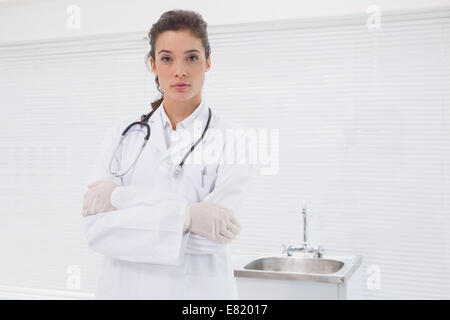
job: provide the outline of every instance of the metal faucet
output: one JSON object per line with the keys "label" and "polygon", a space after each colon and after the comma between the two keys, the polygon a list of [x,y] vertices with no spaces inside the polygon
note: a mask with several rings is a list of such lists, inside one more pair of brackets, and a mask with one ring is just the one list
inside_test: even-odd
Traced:
{"label": "metal faucet", "polygon": [[287,248],[284,244],[283,247],[283,252],[281,253],[287,253],[288,256],[292,256],[292,252],[298,252],[313,253],[313,257],[316,258],[321,258],[325,250],[320,244],[317,249],[313,247],[313,246],[308,243],[307,220],[306,206],[306,202],[305,202],[301,211],[301,212],[303,219],[303,242],[300,247],[294,247],[290,244]]}
{"label": "metal faucet", "polygon": [[314,249],[313,254],[313,258],[321,258],[325,251],[325,250],[320,244],[318,247]]}

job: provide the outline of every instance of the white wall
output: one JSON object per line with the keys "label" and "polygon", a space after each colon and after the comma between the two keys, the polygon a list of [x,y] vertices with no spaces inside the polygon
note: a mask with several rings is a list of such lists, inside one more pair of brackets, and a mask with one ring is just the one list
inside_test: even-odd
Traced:
{"label": "white wall", "polygon": [[[255,61],[278,61],[262,70],[268,74],[285,70],[301,72],[301,83],[310,83],[305,89],[287,93],[291,86],[275,86],[281,94],[265,94],[255,98],[241,89],[239,98],[219,90],[212,90],[220,114],[236,115],[239,104],[229,108],[230,100],[247,103],[247,113],[239,112],[239,120],[256,119],[260,128],[282,128],[281,155],[292,155],[293,145],[302,158],[301,164],[296,157],[283,157],[283,178],[260,177],[258,188],[283,200],[283,206],[258,196],[247,200],[249,212],[263,212],[255,222],[251,215],[241,222],[248,231],[244,245],[279,250],[279,244],[295,244],[300,238],[299,197],[311,200],[310,239],[314,245],[322,242],[329,252],[337,251],[364,255],[363,276],[369,277],[366,267],[378,266],[382,273],[382,289],[366,289],[366,278],[358,283],[364,290],[364,298],[447,298],[450,286],[449,258],[444,245],[449,243],[447,182],[448,146],[448,91],[448,70],[444,54],[448,51],[448,33],[440,32],[440,23],[421,23],[412,29],[403,24],[385,30],[383,34],[355,31],[337,32],[338,37],[327,30],[301,35],[311,50],[302,52],[293,41],[289,48],[302,57],[287,67],[277,50],[289,41],[273,33],[268,39],[278,39],[267,47],[262,40]],[[92,123],[111,123],[104,115],[105,106],[114,110],[107,117],[115,117],[124,112],[123,101],[136,112],[148,101],[144,87],[154,89],[153,77],[144,70],[140,51],[123,51],[120,59],[76,59],[62,55],[53,58],[41,55],[34,60],[14,64],[13,57],[24,60],[34,46],[22,46],[18,52],[11,51],[0,75],[1,88],[0,105],[6,118],[0,134],[5,165],[0,173],[6,183],[0,191],[0,201],[8,214],[0,236],[15,244],[6,263],[0,264],[0,297],[65,295],[64,291],[46,292],[66,288],[68,266],[81,266],[84,292],[92,292],[95,281],[94,252],[80,245],[85,243],[80,226],[72,222],[79,210],[80,188],[95,148],[97,133],[83,129],[82,134],[74,136],[64,127],[69,123],[96,130]],[[377,4],[383,12],[449,6],[450,0],[345,1],[317,0],[311,3],[288,0],[269,2],[241,0],[190,1],[188,7],[179,7],[180,1],[155,2],[139,0],[95,1],[36,0],[0,1],[0,46],[5,43],[138,31],[144,34],[164,11],[175,8],[191,9],[200,12],[211,26],[252,22],[364,13],[369,4]],[[256,75],[253,80],[262,86],[259,66],[237,59],[228,59],[231,49],[216,36],[215,40],[223,49],[217,51],[217,77],[209,83],[217,88],[229,88],[230,78],[243,88],[249,83],[247,74]],[[74,3],[81,8],[81,29],[72,31],[66,28],[66,8]],[[257,108],[268,111],[275,100],[285,112],[269,118]],[[27,108],[27,123],[22,131],[10,131],[18,118],[22,124],[23,108]],[[55,122],[54,129],[64,133],[62,143],[45,125],[48,120]],[[301,126],[294,121],[286,123],[285,115],[295,110]],[[292,85],[298,73],[292,72],[279,83]],[[238,46],[248,50],[248,39],[239,33]],[[272,235],[264,232],[269,224],[282,232]],[[65,181],[68,194],[61,195],[60,179]],[[27,208],[37,203],[40,207],[39,216]],[[68,216],[60,216],[60,207],[68,204]],[[424,269],[433,271],[433,277],[420,277]],[[283,219],[273,219],[271,213],[283,212]],[[86,69],[90,72],[88,82],[79,84],[79,79],[86,79]],[[296,192],[278,193],[287,188]],[[42,192],[42,181],[46,181],[46,189]],[[58,217],[53,226],[47,222]],[[19,187],[7,188],[13,182]],[[116,62],[127,63],[126,68]],[[66,109],[59,107],[62,100]],[[29,130],[35,133],[30,139]]]}
{"label": "white wall", "polygon": [[[450,5],[450,0],[383,0],[379,1],[361,0],[347,0],[343,1],[323,0],[307,1],[285,0],[270,1],[254,0],[192,0],[188,3],[177,0],[154,1],[144,0],[8,0],[0,0],[0,43],[4,42],[21,41],[113,33],[118,33],[132,31],[147,31],[163,12],[176,8],[193,10],[199,12],[210,25],[236,24],[249,22],[292,19],[360,13],[364,13],[369,5],[376,4],[383,11],[437,7]],[[66,11],[70,5],[78,5],[81,10],[81,18],[80,29],[70,30],[65,26],[68,15]]]}

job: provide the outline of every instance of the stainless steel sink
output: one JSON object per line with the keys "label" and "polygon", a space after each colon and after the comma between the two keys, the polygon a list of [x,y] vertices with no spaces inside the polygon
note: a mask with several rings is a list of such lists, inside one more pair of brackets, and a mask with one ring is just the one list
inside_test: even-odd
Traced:
{"label": "stainless steel sink", "polygon": [[260,258],[253,261],[244,266],[244,269],[249,270],[257,270],[289,272],[311,273],[320,274],[327,274],[334,273],[341,269],[344,264],[345,263],[341,261],[328,259],[306,258],[276,257],[267,257],[263,258]]}
{"label": "stainless steel sink", "polygon": [[347,281],[354,271],[358,268],[362,261],[362,256],[358,255],[352,256],[334,256],[326,254],[319,258],[313,258],[311,254],[297,254],[290,256],[279,254],[247,257],[243,254],[241,258],[236,257],[236,262],[234,270],[235,277],[244,277],[283,280],[308,281],[334,283],[341,284]]}

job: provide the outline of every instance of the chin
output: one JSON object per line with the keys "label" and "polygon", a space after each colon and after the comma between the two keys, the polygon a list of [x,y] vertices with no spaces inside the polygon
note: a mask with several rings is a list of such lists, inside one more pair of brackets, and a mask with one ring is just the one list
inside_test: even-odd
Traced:
{"label": "chin", "polygon": [[190,100],[196,96],[196,94],[189,93],[177,93],[173,94],[170,94],[169,97],[171,100],[178,101],[185,101]]}

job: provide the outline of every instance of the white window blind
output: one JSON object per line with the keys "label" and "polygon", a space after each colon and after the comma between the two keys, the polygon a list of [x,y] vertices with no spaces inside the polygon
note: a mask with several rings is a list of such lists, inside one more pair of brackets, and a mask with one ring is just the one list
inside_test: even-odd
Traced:
{"label": "white window blind", "polygon": [[[306,200],[310,217],[310,239],[313,244],[321,244],[332,254],[362,254],[363,277],[357,284],[364,299],[387,299],[446,298],[450,297],[449,198],[449,163],[450,13],[449,9],[381,13],[381,30],[367,30],[367,15],[209,27],[213,68],[207,73],[203,95],[222,116],[251,128],[279,129],[279,172],[275,175],[257,175],[241,212],[243,233],[232,245],[237,250],[281,252],[281,244],[298,244],[301,239],[300,205]],[[3,121],[0,131],[1,220],[0,245],[2,256],[0,266],[0,292],[30,292],[47,296],[50,289],[77,297],[94,292],[101,257],[90,250],[85,243],[80,213],[84,184],[105,130],[119,119],[146,112],[151,101],[158,97],[153,76],[145,67],[143,60],[148,49],[143,32],[76,39],[0,45],[0,103]],[[373,266],[380,271],[380,288],[374,288],[367,285]],[[74,275],[73,270],[80,270],[80,288],[70,288]]]}

